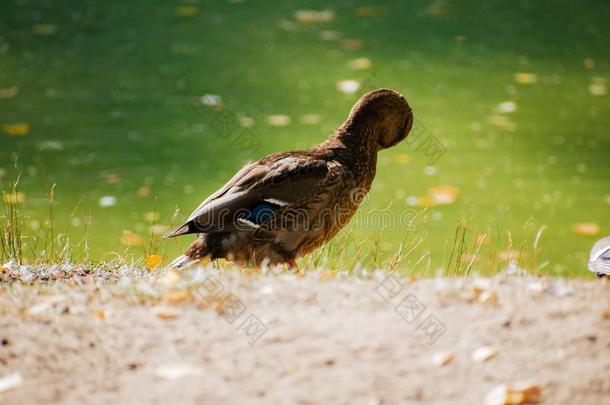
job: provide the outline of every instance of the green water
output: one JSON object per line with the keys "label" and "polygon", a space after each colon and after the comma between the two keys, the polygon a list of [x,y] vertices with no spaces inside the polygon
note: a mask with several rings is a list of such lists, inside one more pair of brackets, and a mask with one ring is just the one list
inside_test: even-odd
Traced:
{"label": "green water", "polygon": [[[460,190],[456,203],[428,208],[430,229],[413,255],[430,257],[433,269],[447,261],[459,219],[468,223],[468,246],[478,234],[486,233],[493,254],[531,244],[541,226],[539,265],[544,273],[587,276],[586,257],[595,240],[610,232],[610,97],[607,93],[610,65],[610,3],[599,1],[413,1],[359,2],[251,1],[234,2],[102,1],[4,1],[0,9],[0,89],[18,88],[18,95],[0,97],[0,124],[28,123],[31,131],[23,137],[0,133],[0,167],[5,179],[22,170],[21,189],[27,197],[21,208],[35,219],[46,211],[45,187],[56,184],[56,225],[78,241],[85,233],[85,222],[91,217],[89,245],[93,258],[109,258],[108,252],[124,252],[121,236],[126,229],[145,238],[150,230],[144,213],[156,210],[160,213],[159,223],[166,224],[178,207],[181,220],[205,197],[224,183],[249,157],[258,158],[275,151],[308,147],[324,139],[344,118],[357,97],[366,89],[389,87],[404,93],[415,112],[420,136],[432,136],[443,144],[447,151],[435,162],[406,142],[381,154],[374,188],[363,209],[387,208],[396,215],[412,207],[406,204],[436,185],[451,185]],[[258,145],[248,156],[217,123],[218,112],[195,102],[204,94],[219,95],[230,115],[251,118],[248,139]],[[405,229],[382,230],[360,224],[360,216],[351,226],[356,239],[374,241],[363,248],[394,253],[405,236]],[[329,20],[303,24],[294,17],[297,10],[333,10]],[[574,223],[598,223],[600,236],[583,236],[572,231]],[[359,81],[363,87],[353,95],[339,92],[336,82],[349,79]],[[174,255],[190,241],[186,238],[163,245],[165,255]],[[285,126],[269,125],[267,115],[284,114],[292,120]],[[349,63],[356,58],[369,58],[371,67],[357,71]],[[100,207],[99,199],[105,195],[117,198],[114,207]],[[300,122],[303,114],[319,115],[319,122],[307,124]],[[534,73],[533,84],[530,76],[516,80],[515,73]],[[143,185],[151,191],[147,198],[137,195]],[[19,169],[14,169],[14,156],[18,156]]]}

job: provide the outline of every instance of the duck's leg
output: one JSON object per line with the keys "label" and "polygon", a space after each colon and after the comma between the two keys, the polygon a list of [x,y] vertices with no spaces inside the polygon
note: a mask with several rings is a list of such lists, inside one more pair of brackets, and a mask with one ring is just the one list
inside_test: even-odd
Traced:
{"label": "duck's leg", "polygon": [[287,263],[291,269],[296,270],[294,271],[299,272],[299,270],[295,259],[291,259],[287,261]]}

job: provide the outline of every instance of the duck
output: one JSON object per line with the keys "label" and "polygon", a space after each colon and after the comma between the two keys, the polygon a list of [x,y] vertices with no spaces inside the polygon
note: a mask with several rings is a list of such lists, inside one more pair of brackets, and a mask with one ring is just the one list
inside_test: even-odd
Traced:
{"label": "duck", "polygon": [[325,140],[309,149],[275,153],[244,166],[223,186],[208,197],[197,207],[183,224],[166,234],[165,239],[194,233],[198,237],[183,254],[170,263],[169,267],[179,269],[206,259],[212,260],[223,259],[239,264],[259,266],[264,263],[271,265],[285,264],[296,268],[296,259],[311,253],[334,237],[350,220],[371,188],[375,176],[378,152],[395,146],[407,137],[413,125],[413,112],[403,95],[391,89],[377,89],[364,94],[353,106],[346,120]]}
{"label": "duck", "polygon": [[606,236],[598,241],[593,247],[590,252],[588,264],[589,270],[595,274],[598,278],[603,279],[603,278],[610,279],[610,236]]}

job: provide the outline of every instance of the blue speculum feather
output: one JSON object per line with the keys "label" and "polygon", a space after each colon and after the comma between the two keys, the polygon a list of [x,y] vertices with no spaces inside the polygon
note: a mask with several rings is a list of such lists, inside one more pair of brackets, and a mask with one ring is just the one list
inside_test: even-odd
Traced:
{"label": "blue speculum feather", "polygon": [[277,210],[280,206],[264,201],[263,201],[250,210],[247,217],[245,219],[256,224],[261,224],[269,220]]}

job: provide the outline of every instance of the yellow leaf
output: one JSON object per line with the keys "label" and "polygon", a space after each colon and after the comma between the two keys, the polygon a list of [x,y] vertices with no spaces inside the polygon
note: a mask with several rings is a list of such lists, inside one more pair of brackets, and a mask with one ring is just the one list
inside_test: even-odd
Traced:
{"label": "yellow leaf", "polygon": [[178,314],[174,309],[168,307],[162,306],[157,306],[152,309],[154,315],[163,320],[171,320],[177,318]]}
{"label": "yellow leaf", "polygon": [[515,73],[514,78],[517,83],[524,84],[534,84],[538,82],[538,77],[537,75],[533,73],[529,73],[519,72],[520,73]]}
{"label": "yellow leaf", "polygon": [[335,273],[329,270],[327,270],[320,274],[320,280],[323,281],[327,281],[333,279],[335,275]]}
{"label": "yellow leaf", "polygon": [[147,266],[148,270],[152,270],[159,266],[162,262],[163,260],[163,256],[157,255],[149,255],[145,257],[145,262]]}
{"label": "yellow leaf", "polygon": [[329,10],[318,11],[314,10],[298,10],[294,15],[295,19],[301,23],[307,25],[318,22],[328,22],[334,20],[334,12]]}
{"label": "yellow leaf", "polygon": [[120,181],[120,175],[117,173],[109,173],[105,175],[106,182],[109,184],[118,184]]}
{"label": "yellow leaf", "polygon": [[14,205],[21,204],[25,202],[26,198],[25,194],[21,192],[11,192],[7,193],[3,193],[3,200],[5,204]]}
{"label": "yellow leaf", "polygon": [[291,120],[289,116],[281,114],[277,114],[275,115],[270,115],[266,117],[266,121],[269,125],[276,126],[285,126],[290,124]]}
{"label": "yellow leaf", "polygon": [[516,124],[509,119],[508,117],[500,115],[493,115],[489,117],[489,122],[493,125],[510,132],[514,132],[516,129]]}
{"label": "yellow leaf", "polygon": [[405,164],[411,160],[409,159],[411,159],[409,155],[405,153],[400,153],[392,156],[392,160],[400,164]]}
{"label": "yellow leaf", "polygon": [[595,63],[593,59],[587,58],[583,60],[583,65],[586,69],[590,70],[594,68],[595,67]]}
{"label": "yellow leaf", "polygon": [[593,77],[592,82],[589,87],[589,93],[594,96],[603,96],[607,94],[607,90],[606,81],[604,78],[598,77]]}
{"label": "yellow leaf", "polygon": [[370,59],[365,57],[361,57],[361,58],[354,59],[349,62],[349,67],[355,70],[363,70],[368,69],[371,67],[372,63]]}
{"label": "yellow leaf", "polygon": [[364,6],[356,8],[356,15],[360,17],[365,17],[384,16],[388,15],[389,11],[387,6]]}
{"label": "yellow leaf", "polygon": [[599,235],[601,230],[599,225],[596,223],[577,223],[572,226],[573,232],[579,235],[586,236],[595,236]]}
{"label": "yellow leaf", "polygon": [[357,50],[362,49],[364,44],[362,40],[357,38],[348,38],[341,40],[341,46],[346,49],[351,50]]}
{"label": "yellow leaf", "polygon": [[14,136],[24,136],[28,134],[30,132],[31,128],[29,124],[25,123],[16,123],[12,124],[7,124],[3,125],[3,131],[9,135]]}
{"label": "yellow leaf", "polygon": [[157,212],[145,212],[143,215],[144,220],[148,221],[149,222],[154,222],[159,220],[160,216],[161,215]]}
{"label": "yellow leaf", "polygon": [[150,196],[151,191],[149,187],[147,186],[141,186],[138,190],[138,196],[142,198],[146,198],[146,197]]}
{"label": "yellow leaf", "polygon": [[178,5],[176,8],[175,12],[176,16],[183,17],[191,17],[195,16],[199,13],[199,9],[194,5]]}
{"label": "yellow leaf", "polygon": [[54,34],[57,30],[57,26],[53,24],[38,24],[34,25],[32,30],[34,34],[39,35],[50,35]]}
{"label": "yellow leaf", "polygon": [[15,97],[18,93],[18,89],[17,85],[9,88],[0,88],[0,99],[7,99]]}
{"label": "yellow leaf", "polygon": [[180,277],[179,273],[174,270],[170,270],[165,273],[162,277],[160,277],[158,281],[161,287],[165,289],[170,289],[176,286],[180,281]]}
{"label": "yellow leaf", "polygon": [[541,387],[539,385],[528,383],[516,383],[518,384],[508,385],[504,384],[496,386],[485,398],[485,405],[514,405],[539,402],[542,391]]}
{"label": "yellow leaf", "polygon": [[121,243],[128,246],[140,246],[144,244],[144,240],[140,235],[136,234],[129,230],[124,230],[122,235],[121,238]]}
{"label": "yellow leaf", "polygon": [[105,311],[101,310],[97,310],[99,311],[95,311],[93,314],[94,317],[100,319],[100,320],[104,320],[106,318]]}
{"label": "yellow leaf", "polygon": [[190,297],[190,294],[188,290],[182,290],[175,292],[166,294],[162,296],[162,300],[168,303],[176,304],[182,302],[186,300]]}
{"label": "yellow leaf", "polygon": [[458,188],[453,186],[447,185],[441,185],[430,188],[428,191],[428,194],[432,201],[432,206],[445,205],[450,205],[456,202],[460,192]]}

